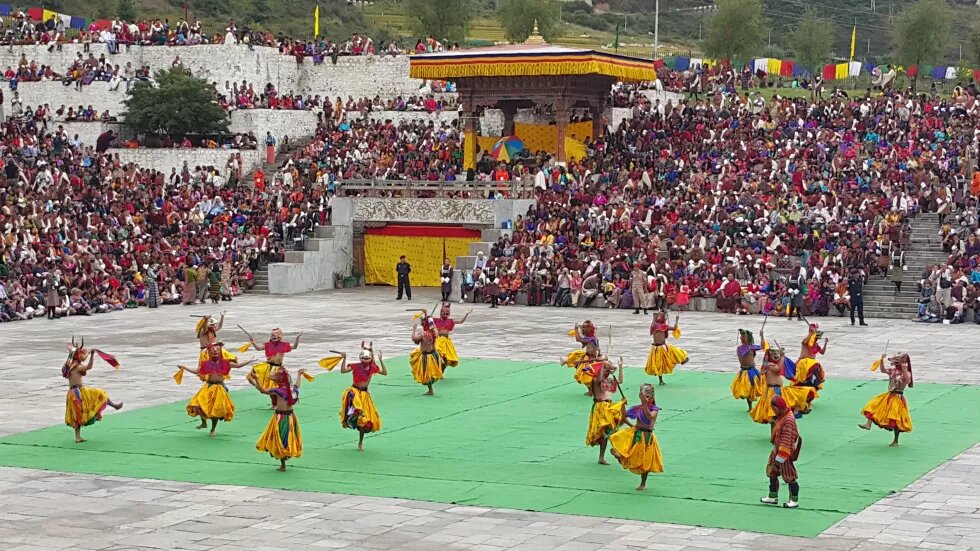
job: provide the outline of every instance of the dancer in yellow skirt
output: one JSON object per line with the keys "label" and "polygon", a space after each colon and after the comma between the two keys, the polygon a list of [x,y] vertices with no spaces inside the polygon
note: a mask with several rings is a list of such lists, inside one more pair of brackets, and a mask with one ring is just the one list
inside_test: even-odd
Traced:
{"label": "dancer in yellow skirt", "polygon": [[763,364],[760,370],[761,375],[765,378],[765,390],[750,412],[750,415],[755,422],[763,424],[772,424],[777,414],[771,403],[773,396],[781,396],[798,417],[801,415],[800,411],[806,408],[814,392],[812,388],[804,386],[783,386],[784,377],[787,370],[793,371],[794,364],[786,358],[784,349],[777,345],[770,344],[765,352]]}
{"label": "dancer in yellow skirt", "polygon": [[614,378],[615,367],[604,357],[601,372],[591,381],[593,400],[585,443],[589,446],[599,446],[599,454],[598,463],[606,466],[605,453],[609,436],[617,429],[622,422],[626,402],[625,398],[618,402],[612,402],[612,398],[619,388],[623,381],[623,364],[620,358],[618,365],[618,376]]}
{"label": "dancer in yellow skirt", "polygon": [[225,380],[230,379],[230,371],[251,364],[253,360],[249,360],[242,364],[222,358],[223,342],[214,342],[208,349],[209,357],[199,368],[195,369],[179,364],[175,379],[179,385],[182,381],[182,371],[188,371],[198,376],[204,383],[200,390],[191,398],[186,407],[188,415],[194,417],[200,417],[202,423],[196,428],[201,429],[207,428],[207,420],[211,421],[210,437],[214,437],[218,421],[230,422],[234,416],[235,407],[231,400],[225,385]]}
{"label": "dancer in yellow skirt", "polygon": [[581,346],[581,348],[569,352],[566,357],[560,358],[559,363],[564,366],[576,368],[581,361],[585,360],[598,358],[600,349],[596,333],[596,328],[591,320],[585,320],[582,324],[576,324],[574,329],[568,332],[569,336],[573,337]]}
{"label": "dancer in yellow skirt", "polygon": [[680,338],[679,315],[675,320],[673,327],[668,326],[668,314],[664,311],[660,311],[655,315],[650,327],[650,333],[653,338],[653,343],[646,363],[645,370],[647,374],[658,376],[660,386],[665,384],[663,376],[672,373],[676,365],[682,365],[687,363],[689,359],[686,351],[673,345],[665,343],[669,332],[673,332],[674,339]]}
{"label": "dancer in yellow skirt", "polygon": [[93,424],[101,419],[103,410],[108,406],[118,410],[123,407],[123,402],[116,403],[110,400],[107,394],[104,390],[94,387],[88,387],[83,384],[83,378],[93,366],[94,354],[90,354],[84,347],[84,338],[80,345],[76,345],[74,337],[68,347],[68,357],[62,368],[62,377],[68,380],[69,387],[66,398],[65,423],[74,429],[75,443],[81,443],[87,441],[81,437],[81,428]]}
{"label": "dancer in yellow skirt", "polygon": [[376,374],[386,376],[388,372],[381,353],[377,353],[378,364],[374,360],[373,342],[369,347],[365,348],[362,341],[362,348],[359,354],[359,362],[348,365],[346,361],[346,353],[343,357],[343,363],[341,367],[341,373],[352,372],[353,384],[342,392],[341,399],[341,405],[339,414],[342,427],[359,431],[358,451],[364,451],[363,442],[365,433],[381,431],[382,422],[368,389],[372,376]]}
{"label": "dancer in yellow skirt", "polygon": [[419,345],[410,355],[410,366],[412,370],[413,377],[417,383],[427,386],[428,390],[425,395],[434,395],[433,384],[443,378],[444,362],[442,358],[435,348],[435,342],[437,335],[435,326],[431,318],[427,316],[426,310],[422,310],[421,327],[417,322],[413,327],[412,341]]}
{"label": "dancer in yellow skirt", "polygon": [[280,466],[277,470],[283,473],[286,469],[286,460],[301,457],[302,453],[302,440],[299,423],[294,411],[294,407],[299,401],[300,386],[303,378],[313,379],[306,375],[304,369],[300,369],[297,374],[296,384],[292,383],[289,372],[284,367],[277,367],[273,372],[271,377],[275,385],[272,389],[264,389],[253,382],[253,386],[260,392],[272,397],[275,411],[266,428],[255,445],[258,452],[267,452],[273,457],[280,461]]}
{"label": "dancer in yellow skirt", "polygon": [[[280,328],[276,328],[271,331],[269,340],[262,346],[267,361],[257,363],[245,378],[251,383],[253,379],[257,385],[268,390],[275,386],[271,378],[271,372],[276,367],[282,367],[285,355],[298,348],[303,331],[298,334],[292,344],[283,340],[283,333]],[[249,344],[256,350],[260,349],[250,334],[246,333],[249,338]],[[243,346],[239,351],[245,351]]]}
{"label": "dancer in yellow skirt", "polygon": [[455,320],[450,317],[451,308],[449,303],[444,303],[441,308],[440,318],[433,320],[437,333],[435,344],[436,349],[442,358],[446,366],[457,367],[459,362],[459,358],[455,347],[450,335],[454,330],[456,325],[462,324],[466,321],[472,310],[468,311],[461,320]]}
{"label": "dancer in yellow skirt", "polygon": [[815,322],[808,325],[808,334],[801,343],[800,355],[794,368],[790,365],[785,376],[791,379],[790,385],[784,389],[783,396],[796,415],[809,413],[812,408],[812,402],[819,397],[819,392],[822,388],[825,378],[824,370],[821,364],[817,359],[817,354],[826,354],[828,339],[824,338],[822,347],[818,341],[823,337],[823,333]]}
{"label": "dancer in yellow skirt", "polygon": [[[640,388],[640,405],[629,408],[626,412],[624,422],[627,426],[619,430],[610,437],[611,452],[619,461],[623,468],[641,476],[640,485],[635,489],[639,491],[645,490],[648,474],[652,472],[658,473],[663,472],[663,463],[658,441],[653,431],[660,408],[656,404],[653,384],[643,383]],[[635,424],[630,422],[629,418],[635,420]]]}
{"label": "dancer in yellow skirt", "polygon": [[[222,329],[225,313],[222,312],[218,321],[209,316],[201,316],[201,318],[197,323],[195,329],[196,334],[199,341],[200,349],[198,367],[200,368],[205,361],[209,360],[209,349],[218,339],[218,332]],[[232,362],[237,361],[236,357],[229,351],[222,349],[222,357],[227,360]]]}
{"label": "dancer in yellow skirt", "polygon": [[[885,430],[891,430],[894,434],[894,438],[890,446],[897,447],[900,433],[912,431],[912,423],[908,405],[904,395],[905,387],[912,388],[914,384],[910,358],[908,354],[899,354],[888,358],[893,367],[882,369],[889,377],[888,391],[873,398],[865,405],[861,414],[867,419],[866,423],[857,425],[862,429],[870,430],[872,423]],[[879,361],[882,365],[886,357],[882,356]]]}
{"label": "dancer in yellow skirt", "polygon": [[[739,345],[736,350],[740,368],[731,385],[732,396],[736,399],[745,399],[748,405],[748,411],[751,412],[754,402],[762,396],[765,390],[765,384],[755,362],[756,352],[764,348],[754,343],[754,339],[751,331],[739,329]],[[760,332],[761,340],[765,342],[764,333]]]}

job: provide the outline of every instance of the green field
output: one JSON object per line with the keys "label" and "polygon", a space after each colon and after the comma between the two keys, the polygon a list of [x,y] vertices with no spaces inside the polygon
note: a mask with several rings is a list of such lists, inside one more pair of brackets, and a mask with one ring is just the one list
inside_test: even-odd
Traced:
{"label": "green field", "polygon": [[[383,432],[367,437],[365,454],[355,451],[356,433],[339,427],[339,396],[349,377],[322,371],[315,383],[306,383],[297,410],[304,440],[304,455],[284,473],[276,472],[277,461],[253,448],[269,417],[268,399],[251,390],[232,393],[238,408],[234,422],[220,424],[216,439],[194,428],[196,421],[185,414],[183,402],[125,411],[84,430],[88,443],[75,445],[70,428],[60,425],[0,439],[0,465],[129,477],[403,498],[450,503],[685,524],[813,537],[845,517],[900,489],[980,440],[980,427],[953,414],[974,408],[980,397],[980,387],[920,384],[908,391],[915,431],[903,437],[900,448],[889,448],[890,434],[876,429],[869,433],[856,428],[864,401],[885,389],[885,381],[830,380],[811,414],[800,422],[804,443],[800,462],[801,510],[765,510],[758,500],[768,490],[764,467],[769,451],[768,428],[751,422],[742,403],[728,395],[731,375],[680,371],[668,378],[668,386],[658,388],[658,402],[663,408],[657,427],[666,472],[651,475],[647,492],[634,492],[638,477],[616,466],[597,466],[595,449],[583,443],[591,403],[568,369],[552,364],[467,360],[436,385],[436,397],[422,397],[423,388],[412,381],[404,357],[388,361],[392,376],[376,378],[371,390],[383,420]],[[639,370],[627,369],[627,395],[634,403],[638,385],[648,378]],[[192,378],[183,385],[188,398],[198,389]],[[61,411],[51,411],[52,423],[59,420]]]}

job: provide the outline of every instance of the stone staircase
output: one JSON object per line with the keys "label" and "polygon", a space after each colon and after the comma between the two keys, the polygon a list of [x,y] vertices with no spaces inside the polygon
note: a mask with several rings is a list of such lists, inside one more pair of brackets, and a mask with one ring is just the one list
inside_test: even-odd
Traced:
{"label": "stone staircase", "polygon": [[269,294],[268,279],[268,265],[262,265],[254,272],[253,276],[255,284],[248,292],[250,294]]}
{"label": "stone staircase", "polygon": [[[460,270],[472,271],[475,266],[476,256],[478,252],[483,252],[485,258],[490,259],[490,250],[500,237],[512,235],[513,230],[509,229],[483,229],[481,232],[481,242],[473,242],[469,244],[469,255],[456,257],[454,277],[458,277]],[[454,289],[458,286],[454,284]]]}
{"label": "stone staircase", "polygon": [[911,241],[905,251],[906,269],[903,273],[902,289],[901,293],[896,294],[890,277],[877,276],[870,279],[866,285],[865,314],[867,318],[911,319],[917,315],[917,302],[919,294],[916,289],[916,285],[926,267],[936,264],[945,265],[949,256],[942,250],[937,213],[920,213],[911,221]]}
{"label": "stone staircase", "polygon": [[274,294],[290,294],[334,288],[334,276],[336,272],[346,273],[351,262],[349,249],[351,238],[351,228],[347,226],[320,226],[315,228],[313,236],[304,240],[301,250],[286,250],[284,262],[272,264],[268,266],[270,284],[267,292]]}

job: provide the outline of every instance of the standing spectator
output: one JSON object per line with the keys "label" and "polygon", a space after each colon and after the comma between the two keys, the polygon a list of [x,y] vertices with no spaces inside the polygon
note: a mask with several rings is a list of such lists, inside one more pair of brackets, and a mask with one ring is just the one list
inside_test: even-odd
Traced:
{"label": "standing spectator", "polygon": [[951,305],[952,275],[952,268],[948,266],[936,275],[936,296],[943,312],[945,313],[947,308]]}
{"label": "standing spectator", "polygon": [[848,293],[850,297],[850,316],[852,327],[855,322],[855,311],[857,311],[861,327],[867,325],[864,319],[863,302],[863,291],[866,278],[864,271],[854,267],[851,271],[848,280]]}
{"label": "standing spectator", "polygon": [[266,141],[266,162],[269,164],[275,164],[276,150],[276,139],[272,136],[271,131],[267,131]]}
{"label": "standing spectator", "polygon": [[448,258],[444,258],[444,262],[440,270],[440,288],[443,302],[448,302],[452,289],[452,281],[453,269]]}
{"label": "standing spectator", "polygon": [[209,282],[209,272],[206,266],[198,265],[196,273],[196,298],[201,304],[205,304],[208,296]]}
{"label": "standing spectator", "polygon": [[648,284],[646,273],[638,261],[634,266],[631,274],[630,285],[634,306],[634,310],[633,314],[639,314],[641,307],[645,315],[648,314],[648,310],[646,288]]}
{"label": "standing spectator", "polygon": [[904,275],[904,270],[906,269],[904,253],[899,245],[897,243],[892,252],[890,264],[891,271],[889,275],[891,280],[895,287],[894,294],[897,296],[901,291],[901,287]]}
{"label": "standing spectator", "polygon": [[411,288],[410,281],[411,265],[407,262],[405,254],[399,257],[399,261],[396,266],[397,280],[398,287],[396,300],[401,300],[404,293],[408,300],[411,300]]}

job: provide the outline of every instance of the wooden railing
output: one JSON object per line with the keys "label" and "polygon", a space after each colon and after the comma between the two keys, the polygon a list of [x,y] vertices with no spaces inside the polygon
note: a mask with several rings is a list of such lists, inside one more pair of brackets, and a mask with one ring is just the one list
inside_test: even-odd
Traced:
{"label": "wooden railing", "polygon": [[501,196],[512,199],[529,199],[534,197],[534,188],[533,181],[441,181],[350,179],[335,182],[337,196],[405,197],[432,198],[467,198],[471,199],[486,198]]}

